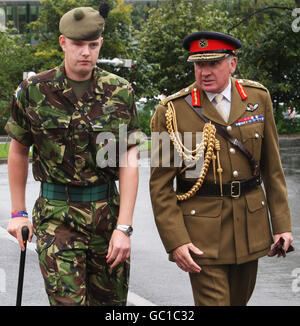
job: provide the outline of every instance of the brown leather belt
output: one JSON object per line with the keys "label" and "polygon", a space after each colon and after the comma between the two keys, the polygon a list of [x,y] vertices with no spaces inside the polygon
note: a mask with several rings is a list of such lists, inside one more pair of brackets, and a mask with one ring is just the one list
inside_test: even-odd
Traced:
{"label": "brown leather belt", "polygon": [[[222,184],[223,197],[239,198],[242,194],[243,195],[253,190],[258,187],[261,183],[261,179],[260,175],[250,178],[251,179],[236,180],[226,183]],[[201,196],[220,197],[221,195],[220,188],[220,184],[208,183],[204,183],[201,187],[195,194]],[[177,192],[185,193],[191,189],[194,183],[189,181],[177,178]]]}

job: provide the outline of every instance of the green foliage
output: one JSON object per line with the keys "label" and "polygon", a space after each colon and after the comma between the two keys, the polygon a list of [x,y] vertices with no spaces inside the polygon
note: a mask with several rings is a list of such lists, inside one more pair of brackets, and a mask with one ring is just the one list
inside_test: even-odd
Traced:
{"label": "green foliage", "polygon": [[0,159],[5,158],[9,157],[8,156],[9,147],[9,143],[5,143],[7,144],[0,144]]}
{"label": "green foliage", "polygon": [[0,100],[8,100],[11,96],[15,88],[22,80],[23,75],[23,71],[27,71],[31,69],[32,65],[30,60],[31,54],[31,49],[24,39],[16,35],[10,34],[10,29],[4,32],[0,32],[0,58],[1,56],[0,65]]}
{"label": "green foliage", "polygon": [[[5,134],[7,134],[6,133],[4,129],[6,123],[9,117],[10,113],[10,111],[8,107],[10,102],[8,101],[0,101],[0,116],[2,116],[2,118],[0,118],[0,135]],[[2,113],[5,109],[6,111],[6,112],[3,117],[2,114]]]}
{"label": "green foliage", "polygon": [[[238,51],[239,63],[235,76],[259,81],[269,89],[274,104],[276,121],[280,132],[287,132],[287,130],[300,131],[296,122],[292,129],[288,129],[287,121],[282,122],[282,110],[290,105],[300,109],[299,85],[300,81],[300,58],[299,34],[293,32],[291,26],[293,19],[291,13],[296,4],[294,0],[273,0],[265,1],[261,0],[249,1],[240,0],[230,1],[215,1],[211,3],[200,1],[174,1],[168,0],[157,8],[149,10],[149,17],[137,33],[138,45],[137,60],[148,62],[149,71],[142,75],[142,79],[137,78],[140,85],[144,85],[144,90],[138,90],[144,96],[150,96],[145,81],[161,93],[170,94],[184,87],[194,81],[193,69],[192,65],[186,62],[187,54],[182,45],[182,40],[187,34],[199,30],[211,30],[228,33],[242,40],[244,46]],[[279,103],[285,103],[281,107]]]}
{"label": "green foliage", "polygon": [[300,132],[300,119],[291,120],[279,119],[276,125],[277,126],[277,130],[279,134],[299,134]]}
{"label": "green foliage", "polygon": [[159,101],[153,98],[145,103],[141,103],[137,102],[137,108],[139,121],[139,125],[141,129],[147,136],[151,136],[150,123],[151,119],[154,113],[156,107]]}
{"label": "green foliage", "polygon": [[[149,122],[157,101],[153,100],[159,94],[169,95],[185,87],[194,81],[193,65],[187,62],[187,52],[183,49],[182,40],[189,33],[200,30],[212,30],[228,33],[242,40],[244,46],[238,52],[239,61],[236,77],[257,80],[269,89],[274,103],[275,117],[279,133],[300,132],[299,123],[282,119],[282,111],[289,106],[294,107],[300,112],[300,58],[299,33],[292,32],[291,23],[296,18],[291,15],[299,0],[225,0],[213,1],[195,0],[191,1],[177,0],[156,1],[151,3],[128,5],[122,0],[105,0],[110,3],[112,9],[107,19],[103,35],[104,43],[100,52],[100,57],[108,59],[118,58],[135,60],[132,69],[114,67],[106,65],[100,66],[104,69],[120,75],[132,83],[137,99],[146,98],[148,102],[138,112],[143,131],[149,135]],[[58,43],[59,32],[58,28],[60,17],[67,11],[78,6],[91,6],[96,9],[99,5],[99,0],[41,0],[43,6],[37,21],[30,24],[29,33],[19,37],[12,29],[0,33],[0,115],[7,104],[16,87],[21,81],[23,71],[42,71],[58,65],[63,59],[64,55]],[[40,40],[35,47],[29,45],[31,39]],[[0,122],[0,134],[3,123],[3,118]]]}
{"label": "green foliage", "polygon": [[187,54],[182,45],[182,41],[185,36],[190,33],[200,29],[224,31],[224,23],[227,14],[217,9],[213,10],[213,4],[208,4],[204,1],[199,1],[189,2],[182,0],[177,1],[165,1],[159,7],[150,9],[148,18],[136,34],[136,38],[138,42],[136,56],[136,60],[141,62],[145,61],[150,67],[150,71],[141,83],[145,87],[145,80],[148,80],[160,93],[164,93],[168,95],[180,89],[193,82],[194,78],[193,73],[193,65],[187,62]]}
{"label": "green foliage", "polygon": [[[0,104],[0,116],[8,105],[16,87],[23,80],[23,72],[32,70],[31,51],[30,45],[26,43],[26,39],[14,34],[16,30],[8,29],[5,31],[0,33]],[[0,120],[0,134],[5,133],[3,129],[9,115],[9,109],[4,116]]]}
{"label": "green foliage", "polygon": [[[291,27],[294,18],[291,11],[295,8],[295,0],[271,0],[269,1],[256,1],[256,4],[245,4],[236,12],[232,14],[239,17],[239,25],[232,25],[231,32],[235,31],[238,37],[243,40],[243,45],[239,55],[239,67],[238,72],[241,77],[256,80],[263,84],[269,89],[273,102],[276,122],[279,123],[282,119],[282,111],[289,106],[293,106],[300,108],[300,63],[299,33],[294,33]],[[282,122],[279,126],[279,130],[286,130],[282,126],[287,124]],[[279,104],[284,102],[284,106]]]}

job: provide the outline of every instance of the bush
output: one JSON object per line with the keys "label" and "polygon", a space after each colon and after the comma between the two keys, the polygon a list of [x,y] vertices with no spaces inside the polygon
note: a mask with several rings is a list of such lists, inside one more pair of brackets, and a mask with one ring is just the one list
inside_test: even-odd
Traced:
{"label": "bush", "polygon": [[[0,131],[0,135],[5,135],[7,134],[4,129],[5,126],[10,114],[10,108],[7,109],[8,103],[5,101],[0,101]],[[5,109],[6,111],[6,112],[3,117],[2,114]]]}
{"label": "bush", "polygon": [[300,119],[293,119],[295,120],[289,119],[281,119],[283,120],[279,120],[276,125],[277,127],[278,134],[295,134],[300,133]]}
{"label": "bush", "polygon": [[137,107],[138,116],[139,122],[139,126],[143,133],[144,133],[148,136],[150,136],[151,135],[150,126],[151,119],[155,111],[155,109],[158,103],[158,100],[154,99],[150,99],[143,103],[142,101],[136,103]]}

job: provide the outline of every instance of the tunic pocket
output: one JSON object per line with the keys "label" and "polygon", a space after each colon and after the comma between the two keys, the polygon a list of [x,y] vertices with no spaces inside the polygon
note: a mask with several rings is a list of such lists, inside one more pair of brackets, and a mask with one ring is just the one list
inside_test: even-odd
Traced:
{"label": "tunic pocket", "polygon": [[272,236],[269,219],[266,199],[262,188],[260,186],[258,189],[246,194],[245,196],[247,204],[246,211],[247,225],[247,229],[249,252],[250,254],[266,249],[271,245],[272,241]]}
{"label": "tunic pocket", "polygon": [[200,258],[218,258],[221,233],[221,213],[224,199],[216,197],[196,196],[191,199],[181,203],[180,204],[183,214],[185,225],[193,244],[205,253]]}
{"label": "tunic pocket", "polygon": [[261,123],[253,123],[253,124],[242,126],[240,128],[242,139],[242,141],[244,145],[247,149],[253,156],[256,161],[260,161],[261,156],[261,152],[262,140],[264,136],[264,125]]}
{"label": "tunic pocket", "polygon": [[66,141],[69,130],[69,126],[71,117],[67,118],[57,118],[57,120],[49,119],[42,122],[39,126],[35,125],[32,126],[35,143],[34,147],[38,154],[42,157],[53,162],[58,164],[62,163],[65,151],[66,145]]}

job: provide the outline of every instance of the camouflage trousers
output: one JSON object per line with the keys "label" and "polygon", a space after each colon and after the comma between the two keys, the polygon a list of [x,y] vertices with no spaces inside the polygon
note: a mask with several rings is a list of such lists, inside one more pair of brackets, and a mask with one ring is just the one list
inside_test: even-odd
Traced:
{"label": "camouflage trousers", "polygon": [[51,305],[106,305],[115,306],[126,305],[129,279],[129,260],[117,266],[111,271],[106,261],[106,256],[111,235],[117,221],[118,213],[118,205],[108,204],[107,200],[92,202],[84,202],[68,203],[64,201],[54,200],[38,197],[33,210],[33,223],[34,231],[37,237],[37,250],[39,257],[40,268],[44,279],[46,291]]}

